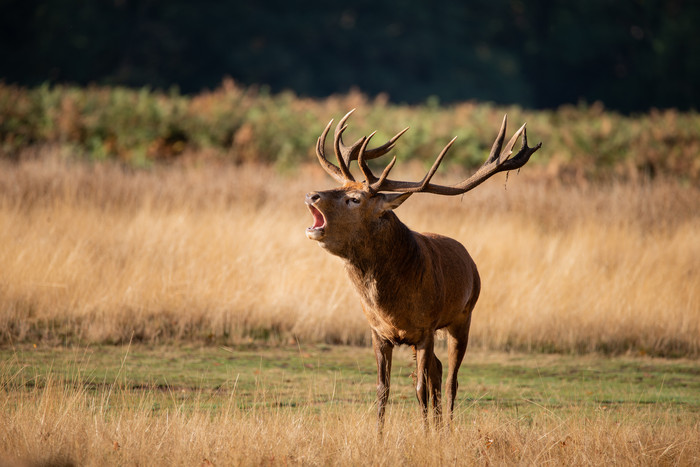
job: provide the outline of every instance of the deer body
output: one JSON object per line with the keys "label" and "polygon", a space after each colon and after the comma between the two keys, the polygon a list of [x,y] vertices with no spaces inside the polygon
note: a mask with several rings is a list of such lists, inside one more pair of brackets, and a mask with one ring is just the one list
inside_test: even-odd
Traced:
{"label": "deer body", "polygon": [[[466,350],[472,311],[480,294],[481,284],[476,265],[464,247],[456,240],[436,234],[414,232],[401,222],[393,211],[415,192],[428,192],[447,195],[458,194],[470,190],[496,172],[521,167],[540,146],[528,148],[523,126],[502,150],[505,129],[505,119],[490,158],[476,174],[458,185],[446,187],[430,183],[430,179],[453,141],[445,147],[426,177],[417,183],[389,180],[388,174],[397,159],[392,160],[379,178],[370,171],[365,161],[386,154],[403,131],[379,148],[366,150],[370,136],[362,138],[350,147],[343,145],[342,136],[349,113],[341,121],[335,130],[334,144],[338,168],[326,159],[323,146],[332,121],[328,125],[319,139],[316,148],[319,160],[326,171],[343,184],[339,188],[306,194],[306,202],[314,218],[314,223],[306,232],[308,238],[316,241],[330,253],[343,258],[349,278],[359,295],[364,313],[370,325],[377,364],[378,427],[381,433],[389,393],[392,353],[394,346],[403,344],[412,345],[416,358],[416,392],[427,427],[428,403],[432,400],[436,425],[441,421],[441,399],[442,365],[433,352],[435,330],[446,329],[448,343],[447,406],[451,418],[457,389],[457,374]],[[348,168],[352,160],[356,160],[366,178],[364,182],[355,181]],[[512,148],[519,134],[523,134],[523,147],[515,157],[510,158]]]}
{"label": "deer body", "polygon": [[396,231],[388,233],[369,243],[379,251],[384,250],[373,258],[347,258],[346,268],[349,277],[360,297],[363,310],[371,327],[379,336],[395,345],[405,344],[418,345],[437,330],[446,327],[456,320],[465,319],[470,310],[467,305],[476,301],[480,287],[479,277],[474,262],[461,244],[449,238],[433,234],[421,234],[411,231],[391,213],[394,222],[401,225],[391,229]]}

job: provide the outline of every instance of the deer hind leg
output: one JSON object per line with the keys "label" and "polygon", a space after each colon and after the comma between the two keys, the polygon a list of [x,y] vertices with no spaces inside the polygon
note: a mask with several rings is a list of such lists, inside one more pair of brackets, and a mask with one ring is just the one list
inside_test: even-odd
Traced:
{"label": "deer hind leg", "polygon": [[467,348],[469,331],[471,318],[471,311],[465,320],[448,328],[448,373],[446,383],[447,407],[450,424],[452,420],[454,407],[458,385],[458,371],[461,364]]}
{"label": "deer hind leg", "polygon": [[377,427],[379,435],[381,436],[383,429],[386,407],[389,395],[393,345],[392,343],[380,337],[376,332],[372,331],[372,342],[377,364],[377,394],[378,414]]}

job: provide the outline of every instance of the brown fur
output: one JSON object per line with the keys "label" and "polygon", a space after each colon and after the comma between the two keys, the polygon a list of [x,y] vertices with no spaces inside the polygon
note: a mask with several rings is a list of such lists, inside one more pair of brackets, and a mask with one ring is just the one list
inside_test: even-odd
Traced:
{"label": "brown fur", "polygon": [[[381,429],[390,385],[391,352],[395,345],[408,344],[416,348],[417,372],[416,394],[427,418],[428,402],[432,396],[436,420],[440,420],[440,407],[442,366],[433,351],[435,330],[444,328],[448,336],[448,356],[447,402],[450,415],[454,406],[457,386],[457,373],[467,345],[471,314],[480,292],[480,281],[476,266],[466,249],[455,240],[435,234],[422,234],[412,231],[398,219],[391,209],[397,195],[371,194],[360,184],[350,183],[338,189],[308,193],[307,202],[322,213],[325,219],[324,236],[318,240],[323,248],[345,260],[346,269],[352,283],[359,294],[363,309],[372,330],[373,346],[377,357],[378,373],[379,425]],[[349,198],[361,200],[357,205]]]}
{"label": "brown fur", "polygon": [[[370,150],[366,148],[372,135],[360,139],[348,147],[341,140],[351,111],[340,120],[334,134],[334,150],[339,166],[329,162],[325,154],[325,139],[332,124],[331,120],[317,141],[316,152],[319,162],[326,171],[343,185],[336,189],[306,194],[306,202],[314,218],[314,226],[307,228],[307,237],[318,242],[331,253],[344,259],[349,277],[360,297],[363,310],[370,324],[378,372],[378,425],[381,433],[389,392],[392,352],[395,345],[407,344],[413,347],[416,359],[416,392],[427,427],[428,402],[432,399],[436,425],[441,420],[441,395],[442,365],[434,353],[434,338],[436,330],[445,329],[448,339],[447,407],[451,419],[458,385],[457,374],[466,350],[472,313],[480,292],[480,278],[475,264],[465,248],[455,240],[435,234],[413,232],[398,219],[392,210],[401,205],[412,193],[423,192],[445,195],[462,194],[474,188],[497,172],[519,169],[542,144],[530,148],[527,144],[527,136],[524,124],[504,146],[507,117],[503,122],[488,159],[471,177],[455,185],[445,186],[429,183],[454,139],[446,145],[425,177],[419,182],[393,181],[387,177],[396,160],[395,156],[378,178],[373,174],[365,161],[385,155],[406,130],[401,131],[382,146]],[[356,160],[365,178],[365,182],[356,182],[349,169],[350,163]],[[512,149],[521,136],[522,148],[512,157]]]}

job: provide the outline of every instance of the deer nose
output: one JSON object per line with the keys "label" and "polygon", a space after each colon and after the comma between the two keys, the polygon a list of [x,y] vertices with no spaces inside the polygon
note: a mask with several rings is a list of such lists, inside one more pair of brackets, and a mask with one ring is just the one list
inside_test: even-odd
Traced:
{"label": "deer nose", "polygon": [[306,194],[306,201],[307,203],[312,204],[319,200],[322,197],[316,192],[311,192]]}

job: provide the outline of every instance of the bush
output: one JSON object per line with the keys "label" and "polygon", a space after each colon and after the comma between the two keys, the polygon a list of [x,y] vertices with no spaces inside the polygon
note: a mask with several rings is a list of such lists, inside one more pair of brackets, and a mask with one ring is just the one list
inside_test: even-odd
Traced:
{"label": "bush", "polygon": [[315,142],[329,118],[338,119],[351,108],[357,108],[345,138],[351,139],[378,129],[376,141],[385,140],[406,125],[412,126],[397,149],[400,158],[431,162],[444,144],[455,135],[460,137],[446,162],[468,168],[476,167],[482,162],[492,143],[504,113],[508,114],[512,132],[522,122],[527,121],[532,142],[544,141],[544,146],[533,161],[554,173],[586,178],[671,176],[692,181],[700,181],[700,118],[696,112],[659,111],[629,116],[607,111],[600,104],[562,107],[556,111],[529,111],[516,106],[505,107],[467,102],[443,106],[431,101],[422,106],[392,105],[382,95],[372,101],[358,91],[319,99],[300,98],[289,92],[272,95],[266,88],[237,86],[232,80],[225,80],[218,89],[191,97],[182,95],[175,89],[165,93],[144,88],[137,90],[120,87],[51,87],[46,85],[30,89],[0,84],[0,157],[15,159],[28,149],[46,145],[66,147],[76,157],[93,160],[116,159],[133,166],[142,166],[187,155],[195,158],[204,153],[234,162],[253,162],[289,166],[311,160]]}

